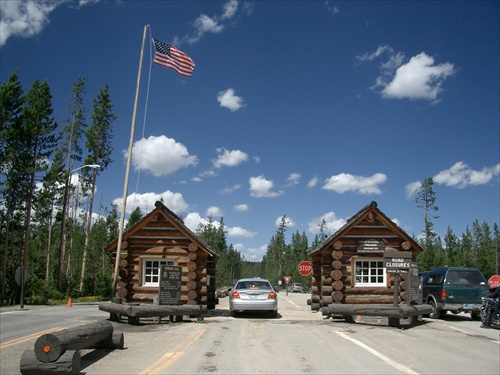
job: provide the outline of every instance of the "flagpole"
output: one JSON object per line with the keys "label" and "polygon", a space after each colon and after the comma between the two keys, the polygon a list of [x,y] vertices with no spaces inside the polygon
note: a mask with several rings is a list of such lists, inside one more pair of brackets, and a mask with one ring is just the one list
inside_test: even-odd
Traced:
{"label": "flagpole", "polygon": [[129,178],[133,144],[137,109],[140,85],[143,58],[146,36],[149,25],[145,25],[144,28],[140,57],[137,80],[135,99],[132,118],[130,138],[129,144],[125,178],[122,203],[120,223],[119,224],[119,233],[114,271],[112,286],[112,294],[111,299],[115,298],[117,281],[119,270],[119,264],[121,259],[121,255],[123,236],[123,230],[125,218],[126,204],[127,199]]}

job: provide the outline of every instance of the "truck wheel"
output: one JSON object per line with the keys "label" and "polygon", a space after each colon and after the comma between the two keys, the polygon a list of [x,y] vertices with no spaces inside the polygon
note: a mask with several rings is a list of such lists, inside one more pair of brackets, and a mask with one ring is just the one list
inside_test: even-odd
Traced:
{"label": "truck wheel", "polygon": [[432,311],[429,315],[430,318],[435,319],[439,319],[441,316],[441,311],[438,309],[436,304],[434,300],[430,300],[428,304],[432,307]]}

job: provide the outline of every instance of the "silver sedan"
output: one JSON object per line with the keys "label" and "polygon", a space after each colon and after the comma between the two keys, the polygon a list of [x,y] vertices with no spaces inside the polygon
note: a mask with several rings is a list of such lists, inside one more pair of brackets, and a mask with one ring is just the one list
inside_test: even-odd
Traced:
{"label": "silver sedan", "polygon": [[234,316],[239,311],[268,311],[272,317],[276,317],[278,310],[278,302],[277,295],[269,281],[259,278],[247,278],[238,280],[231,292],[229,298],[229,307],[231,315]]}

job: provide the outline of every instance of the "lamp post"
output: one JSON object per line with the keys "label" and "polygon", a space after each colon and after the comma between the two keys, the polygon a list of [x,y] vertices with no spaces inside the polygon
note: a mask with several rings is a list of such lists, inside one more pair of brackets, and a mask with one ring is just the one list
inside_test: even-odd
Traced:
{"label": "lamp post", "polygon": [[61,225],[60,245],[59,254],[58,277],[57,284],[58,290],[62,292],[62,279],[64,258],[65,248],[65,224],[68,199],[68,189],[72,173],[84,168],[94,168],[92,169],[100,168],[100,166],[96,164],[91,164],[89,165],[84,165],[78,168],[74,169],[70,171],[65,185],[63,205]]}

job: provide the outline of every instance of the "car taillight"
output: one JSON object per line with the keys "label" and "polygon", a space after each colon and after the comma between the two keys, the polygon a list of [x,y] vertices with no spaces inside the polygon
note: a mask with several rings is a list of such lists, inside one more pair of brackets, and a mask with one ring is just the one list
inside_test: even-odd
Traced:
{"label": "car taillight", "polygon": [[236,291],[234,291],[231,296],[233,297],[231,298],[240,298],[240,296],[238,292]]}
{"label": "car taillight", "polygon": [[271,291],[268,296],[268,298],[276,298],[277,296],[275,292],[273,291]]}
{"label": "car taillight", "polygon": [[441,293],[441,297],[444,301],[446,299],[447,295],[446,290],[442,290]]}

